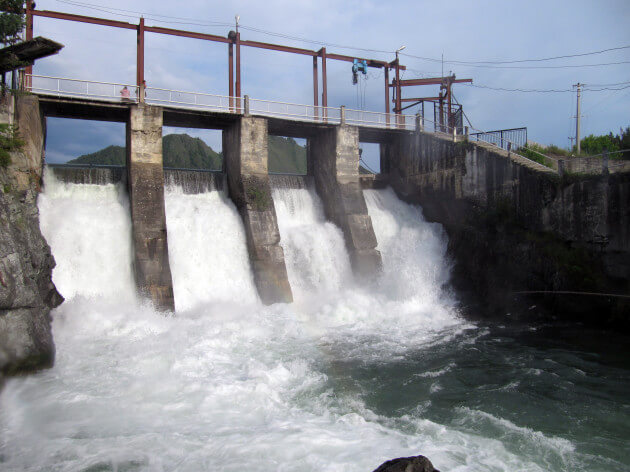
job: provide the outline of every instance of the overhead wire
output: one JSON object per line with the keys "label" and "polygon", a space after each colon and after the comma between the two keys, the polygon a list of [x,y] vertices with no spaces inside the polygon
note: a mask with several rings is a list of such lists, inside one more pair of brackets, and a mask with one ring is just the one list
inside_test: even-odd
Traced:
{"label": "overhead wire", "polygon": [[[400,55],[426,61],[473,67],[508,69],[546,69],[592,67],[597,67],[630,63],[630,61],[623,61],[593,64],[549,66],[502,66],[502,64],[509,64],[533,62],[540,62],[601,54],[619,50],[630,49],[630,45],[624,45],[590,52],[561,55],[552,57],[528,59],[522,59],[498,61],[474,61],[446,60],[421,56],[400,52]],[[71,5],[110,13],[121,16],[132,17],[129,13],[144,15],[146,19],[167,23],[188,24],[202,26],[233,26],[232,23],[213,21],[201,22],[197,19],[151,13],[147,15],[145,12],[114,7],[105,7],[101,5],[73,0],[55,0],[58,2]],[[301,42],[345,49],[386,54],[392,54],[394,50],[367,48],[327,42],[305,38],[284,33],[280,33],[246,25],[238,25],[242,29]]]}
{"label": "overhead wire", "polygon": [[[529,93],[568,93],[566,92],[574,93],[574,89],[531,89],[511,88],[495,87],[479,84],[463,83],[462,85],[466,87],[480,88],[498,91],[518,92]],[[585,91],[598,92],[608,90],[618,91],[630,88],[630,81],[625,86],[616,88],[607,87],[591,88],[587,85],[582,89]]]}
{"label": "overhead wire", "polygon": [[584,53],[571,54],[545,58],[528,59],[501,61],[470,61],[450,60],[446,60],[413,55],[406,53],[400,53],[401,55],[433,62],[437,62],[447,64],[467,65],[476,64],[485,64],[489,65],[496,64],[505,64],[531,62],[540,62],[561,59],[576,57],[580,57],[599,54],[612,51],[626,49],[630,49],[630,44],[622,46]]}

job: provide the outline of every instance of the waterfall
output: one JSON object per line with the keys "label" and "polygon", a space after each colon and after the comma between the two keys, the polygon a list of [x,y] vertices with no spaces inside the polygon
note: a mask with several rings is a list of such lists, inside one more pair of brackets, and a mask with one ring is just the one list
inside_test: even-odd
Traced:
{"label": "waterfall", "polygon": [[[51,313],[58,356],[54,368],[30,377],[10,379],[0,397],[0,469],[9,471],[76,470],[198,471],[203,470],[371,471],[388,458],[423,453],[444,470],[552,470],[554,464],[568,464],[574,446],[570,441],[521,426],[494,413],[484,413],[481,402],[470,406],[465,399],[475,393],[465,375],[497,355],[477,360],[477,341],[487,333],[457,317],[454,298],[445,287],[449,272],[445,236],[439,225],[424,222],[420,209],[401,202],[390,189],[364,192],[384,265],[382,275],[366,286],[353,279],[341,231],[324,218],[322,205],[312,186],[289,182],[272,190],[289,276],[296,302],[263,307],[255,292],[241,217],[222,191],[195,186],[195,192],[173,179],[165,194],[170,262],[178,311],[172,316],[162,315],[133,297],[129,216],[124,189],[119,184],[91,185],[58,182],[47,172],[45,189],[39,200],[42,230],[58,263],[52,277],[67,301]],[[504,437],[516,438],[517,448],[504,441]],[[470,345],[465,358],[455,354]],[[483,424],[481,432],[469,425]]]}
{"label": "waterfall", "polygon": [[52,170],[47,168],[44,177],[45,184],[44,191],[39,197],[40,225],[43,234],[50,246],[56,261],[56,266],[53,271],[53,281],[60,292],[67,300],[76,295],[90,297],[121,297],[126,300],[133,299],[135,291],[133,283],[132,264],[131,229],[127,196],[122,184],[109,183],[104,185],[66,183],[57,179]]}
{"label": "waterfall", "polygon": [[169,258],[173,280],[176,305],[178,310],[184,310],[205,303],[235,300],[245,303],[253,303],[257,301],[257,294],[250,268],[244,230],[237,210],[222,191],[211,190],[200,193],[188,193],[190,186],[185,181],[180,185],[170,185],[166,187],[165,200],[169,250]]}

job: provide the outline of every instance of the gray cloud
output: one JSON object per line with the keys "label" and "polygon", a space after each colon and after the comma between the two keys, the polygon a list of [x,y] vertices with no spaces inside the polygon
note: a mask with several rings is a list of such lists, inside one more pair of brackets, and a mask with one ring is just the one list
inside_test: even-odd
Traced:
{"label": "gray cloud", "polygon": [[[630,43],[627,25],[630,18],[630,4],[623,0],[600,2],[577,1],[569,2],[530,1],[526,3],[495,1],[435,3],[409,0],[393,2],[352,1],[285,1],[281,0],[216,2],[197,1],[169,2],[111,0],[98,3],[106,7],[143,11],[145,16],[160,15],[193,18],[198,22],[218,21],[233,24],[235,12],[241,15],[241,25],[333,43],[392,51],[404,43],[408,54],[448,60],[498,60],[543,57],[598,50]],[[60,55],[37,62],[34,73],[132,84],[135,80],[135,32],[35,17],[35,34],[44,34],[67,45]],[[502,92],[456,85],[455,93],[476,128],[490,129],[527,126],[531,139],[566,146],[575,94],[529,94]],[[227,95],[227,47],[196,40],[149,34],[146,43],[146,78],[149,86]],[[243,48],[243,92],[257,98],[312,104],[311,58]],[[629,64],[594,68],[529,70],[480,68],[446,64],[445,72],[453,71],[459,77],[472,77],[476,84],[509,88],[567,89],[574,83],[610,83],[630,80]],[[603,92],[584,92],[584,133],[603,133],[629,125],[630,90]],[[351,85],[350,64],[329,61],[329,105],[357,107],[356,86]],[[383,111],[383,79],[378,70],[372,70],[365,88],[366,109]],[[78,7],[54,0],[39,0],[38,8],[113,18],[136,23],[138,18],[122,17]],[[620,51],[537,65],[582,64],[630,60],[630,49]],[[409,67],[404,78],[430,75],[440,72],[441,64],[402,56],[401,61]],[[243,38],[318,49],[319,45],[301,43],[242,29]],[[158,23],[147,18],[146,23],[225,35],[230,27]],[[48,146],[57,145],[82,133],[65,126],[50,129]],[[352,51],[330,46],[329,51],[392,60],[393,54]],[[436,94],[436,87],[421,87],[404,91],[408,96]],[[48,155],[64,155],[66,151],[55,148]],[[94,139],[109,139],[111,135],[104,133]],[[85,149],[97,142],[87,140]],[[50,136],[53,131],[61,135],[57,138]]]}

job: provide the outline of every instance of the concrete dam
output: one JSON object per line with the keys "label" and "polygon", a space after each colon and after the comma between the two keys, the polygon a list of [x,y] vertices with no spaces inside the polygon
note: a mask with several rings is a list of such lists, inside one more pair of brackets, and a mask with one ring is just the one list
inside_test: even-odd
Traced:
{"label": "concrete dam", "polygon": [[[481,313],[518,301],[528,310],[532,304],[510,294],[528,278],[530,284],[571,283],[563,262],[573,248],[597,244],[597,259],[570,258],[569,276],[582,263],[595,261],[614,283],[624,284],[628,177],[622,173],[564,178],[519,156],[494,147],[467,143],[464,137],[399,129],[368,129],[347,124],[289,122],[265,117],[187,113],[156,107],[92,104],[72,100],[53,106],[45,97],[23,97],[18,118],[41,130],[29,133],[34,167],[41,171],[45,129],[41,117],[111,107],[127,125],[127,166],[118,167],[45,166],[37,199],[40,229],[56,261],[51,280],[66,300],[51,312],[57,354],[54,367],[33,376],[10,378],[0,396],[1,464],[11,470],[39,470],[56,463],[60,469],[219,470],[229,464],[263,471],[286,464],[287,470],[324,470],[331,465],[353,471],[371,470],[389,457],[424,453],[441,470],[496,467],[505,470],[567,470],[574,465],[624,467],[624,442],[609,420],[625,397],[624,385],[602,397],[603,380],[620,374],[614,365],[597,365],[598,376],[591,375],[594,357],[556,346],[556,333],[503,310],[499,322],[473,321],[466,316],[467,291],[491,303]],[[161,161],[161,125],[176,121],[199,120],[223,130],[224,172],[201,172],[163,168]],[[266,136],[276,134],[307,138],[309,171],[305,176],[269,175],[265,158]],[[359,142],[380,142],[382,175],[359,176]],[[561,407],[570,401],[592,412],[586,423],[573,416]],[[504,405],[522,405],[523,415],[511,414]],[[544,422],[530,418],[534,409],[546,411]],[[521,272],[507,278],[498,265],[511,271],[517,263]],[[605,308],[618,314],[623,308],[618,299]],[[596,431],[613,438],[600,445]],[[553,255],[537,249],[553,243]]]}
{"label": "concrete dam", "polygon": [[[544,232],[571,253],[537,261],[538,267],[552,265],[554,273],[567,273],[565,258],[573,259],[571,272],[586,270],[587,266],[597,266],[598,291],[621,293],[628,290],[629,245],[628,216],[628,172],[607,167],[596,174],[577,173],[560,175],[558,171],[487,143],[470,143],[465,136],[423,132],[422,125],[377,127],[344,123],[343,112],[338,123],[250,115],[246,106],[244,115],[143,105],[40,96],[41,116],[88,118],[126,122],[127,135],[127,166],[119,169],[55,168],[54,173],[69,182],[124,182],[129,198],[134,258],[134,274],[138,291],[166,311],[175,309],[168,255],[168,241],[163,199],[165,183],[182,185],[188,193],[215,189],[224,190],[238,210],[245,228],[248,252],[258,293],[263,303],[290,302],[292,298],[273,199],[273,183],[313,187],[322,202],[325,218],[341,229],[354,273],[369,278],[380,270],[382,263],[362,189],[392,187],[401,199],[422,205],[426,218],[443,224],[451,236],[451,253],[464,231],[477,231],[474,240],[486,239],[487,228],[478,228],[490,215],[502,212],[502,223],[515,223],[521,233],[514,242],[523,247]],[[221,129],[223,136],[224,169],[222,173],[198,172],[163,168],[161,140],[163,125]],[[515,279],[510,275],[494,284],[483,273],[462,282],[465,289],[497,302],[497,312],[506,308],[515,291],[593,291],[572,274],[531,280],[527,274],[538,271],[534,266]],[[269,176],[267,141],[269,134],[307,139],[307,176],[279,177]],[[372,176],[359,175],[360,141],[380,144],[381,175]],[[454,255],[460,267],[485,251],[466,242],[458,246],[462,254]],[[616,320],[623,323],[626,302],[617,298],[610,302]]]}

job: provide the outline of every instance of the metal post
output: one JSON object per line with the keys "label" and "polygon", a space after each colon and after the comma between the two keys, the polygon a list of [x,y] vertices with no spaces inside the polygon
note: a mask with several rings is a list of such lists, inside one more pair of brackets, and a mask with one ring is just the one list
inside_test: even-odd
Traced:
{"label": "metal post", "polygon": [[580,134],[580,112],[581,106],[580,102],[581,96],[581,86],[583,85],[578,82],[575,86],[577,87],[577,102],[576,125],[576,138],[577,154],[579,155],[581,151]]}
{"label": "metal post", "polygon": [[422,127],[424,130],[425,113],[425,108],[424,106],[425,102],[423,101],[421,102],[422,118]]}
{"label": "metal post", "polygon": [[317,121],[318,117],[318,89],[319,91],[318,82],[318,61],[317,56],[313,56],[313,89],[314,93],[313,97],[314,103],[314,117]]}
{"label": "metal post", "polygon": [[[137,82],[136,84],[139,89],[144,82],[144,18],[141,16],[137,31]],[[139,90],[139,101],[144,101],[144,97],[142,95]]]}
{"label": "metal post", "polygon": [[452,82],[451,84],[452,79],[450,75],[447,81],[447,126],[449,127],[453,127],[454,129],[454,124],[452,118],[452,101],[451,90]]}
{"label": "metal post", "polygon": [[609,154],[607,150],[603,150],[602,163],[602,174],[607,175],[609,172]]}
{"label": "metal post", "polygon": [[241,105],[240,101],[241,95],[241,72],[240,37],[240,33],[236,32],[236,81],[235,88],[236,86],[237,108],[240,109]]}
{"label": "metal post", "polygon": [[[33,40],[33,13],[32,15],[33,7],[33,0],[26,0],[26,40]],[[27,90],[30,90],[32,86],[32,66],[30,65],[25,68],[27,76],[25,82],[25,86]]]}
{"label": "metal post", "polygon": [[244,98],[244,115],[249,116],[250,114],[250,100],[248,95],[245,95]]}
{"label": "metal post", "polygon": [[445,131],[444,126],[444,98],[442,94],[442,91],[440,91],[439,98],[439,115],[438,119],[439,125],[439,129],[440,133]]}
{"label": "metal post", "polygon": [[346,120],[346,112],[345,107],[343,104],[340,108],[340,124],[343,125],[345,124]]}
{"label": "metal post", "polygon": [[423,126],[422,119],[419,113],[417,113],[416,116],[416,124],[415,122],[416,127],[416,131],[421,132],[419,131],[423,131]]}
{"label": "metal post", "polygon": [[563,176],[565,172],[565,163],[564,159],[559,159],[558,162],[558,174],[561,176]]}
{"label": "metal post", "polygon": [[390,119],[389,112],[390,114],[389,91],[389,67],[385,65],[384,69],[385,85],[385,104],[386,122],[386,126],[389,127]]}
{"label": "metal post", "polygon": [[322,60],[322,98],[323,116],[325,120],[327,117],[327,109],[326,109],[328,105],[327,100],[327,80],[326,57],[326,48],[322,47],[320,51],[321,56]]}
{"label": "metal post", "polygon": [[500,133],[500,147],[503,148],[504,143],[504,139],[503,130],[501,130]]}
{"label": "metal post", "polygon": [[230,111],[233,111],[234,105],[234,98],[233,100],[234,92],[234,61],[233,54],[234,56],[233,45],[232,41],[228,46],[228,51],[229,85],[228,96],[229,94],[229,107]]}
{"label": "metal post", "polygon": [[395,112],[397,116],[397,123],[400,123],[401,103],[400,98],[401,91],[400,80],[400,69],[399,64],[398,51],[396,51],[396,66],[395,70],[396,76],[396,93]]}

